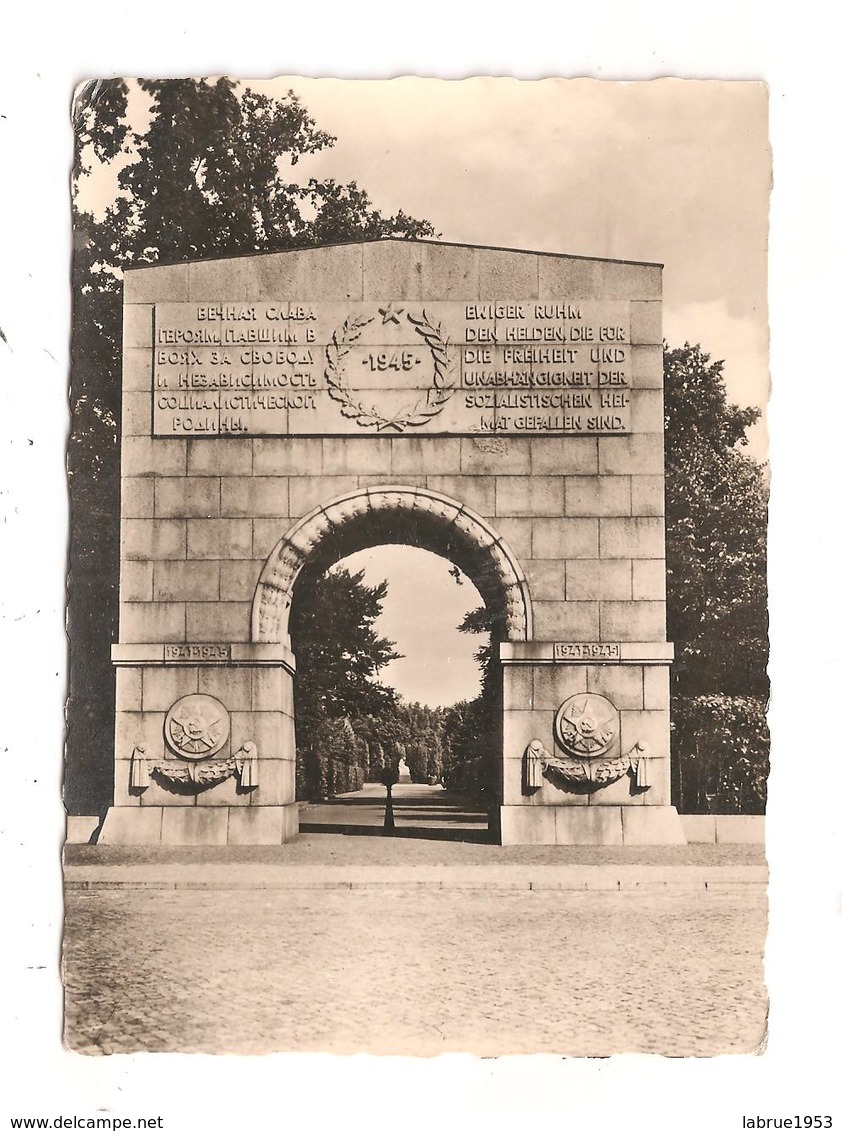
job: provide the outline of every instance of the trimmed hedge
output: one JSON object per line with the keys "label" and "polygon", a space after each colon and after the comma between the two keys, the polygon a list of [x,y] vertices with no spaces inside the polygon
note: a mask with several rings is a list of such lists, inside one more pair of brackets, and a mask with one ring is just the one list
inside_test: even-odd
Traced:
{"label": "trimmed hedge", "polygon": [[406,758],[410,771],[412,782],[424,784],[435,784],[440,781],[442,774],[442,754],[440,738],[435,734],[431,732],[423,736],[419,741],[406,744]]}
{"label": "trimmed hedge", "polygon": [[296,763],[296,797],[300,800],[320,800],[342,793],[360,789],[365,782],[368,757],[368,745],[357,737],[347,719],[325,719],[316,727],[310,745],[305,748],[299,748]]}
{"label": "trimmed hedge", "polygon": [[765,812],[770,743],[766,714],[766,701],[760,698],[718,695],[695,696],[677,696],[672,699],[672,800],[681,813],[761,814]]}

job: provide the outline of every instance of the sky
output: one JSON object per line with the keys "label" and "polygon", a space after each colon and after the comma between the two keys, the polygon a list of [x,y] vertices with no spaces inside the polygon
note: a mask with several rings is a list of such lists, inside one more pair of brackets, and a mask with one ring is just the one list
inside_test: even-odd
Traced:
{"label": "sky", "polygon": [[[471,700],[480,692],[479,669],[472,656],[487,637],[456,632],[465,614],[482,605],[482,598],[469,578],[460,572],[457,580],[449,561],[420,548],[408,546],[383,546],[360,551],[344,559],[341,564],[352,572],[364,569],[367,584],[375,585],[387,580],[389,586],[376,627],[380,634],[396,642],[403,658],[393,662],[381,672],[381,682],[393,687],[409,702],[417,701],[432,706],[447,706],[462,700]],[[418,616],[419,591],[425,595],[423,619]]]}
{"label": "sky", "polygon": [[[320,128],[337,138],[334,146],[282,170],[290,180],[326,179],[357,182],[384,214],[403,212],[429,220],[443,240],[664,264],[664,333],[669,344],[698,343],[715,359],[724,359],[728,395],[738,404],[765,407],[769,389],[766,252],[771,171],[766,88],[762,83],[663,79],[649,82],[606,82],[589,79],[476,78],[459,81],[413,78],[372,81],[292,78],[243,81],[251,88],[278,98],[293,89]],[[443,560],[389,547],[371,549],[361,563],[370,582],[390,581],[379,631],[395,641],[406,658],[385,668],[382,678],[408,698],[440,706],[474,695],[478,686],[473,641],[456,632],[468,589],[458,589]],[[115,190],[114,169],[82,182],[88,206],[101,207]],[[419,587],[435,595],[436,620],[419,633],[416,597]],[[766,413],[750,432],[750,454],[766,459]],[[137,129],[148,121],[148,98],[135,90],[129,106]],[[431,665],[429,656],[446,656],[443,664]]]}

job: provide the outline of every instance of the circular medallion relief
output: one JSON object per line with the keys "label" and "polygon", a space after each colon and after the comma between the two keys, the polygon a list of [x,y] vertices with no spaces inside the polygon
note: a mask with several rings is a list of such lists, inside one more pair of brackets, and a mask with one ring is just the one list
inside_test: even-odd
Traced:
{"label": "circular medallion relief", "polygon": [[605,754],[619,732],[619,718],[617,710],[609,700],[602,695],[581,693],[571,696],[561,706],[555,716],[554,729],[557,742],[566,753],[579,758],[592,758]]}
{"label": "circular medallion relief", "polygon": [[219,751],[227,741],[230,731],[230,717],[228,711],[220,701],[208,695],[194,694],[183,697],[174,703],[167,714],[164,725],[165,741],[178,756],[194,761],[210,757]]}

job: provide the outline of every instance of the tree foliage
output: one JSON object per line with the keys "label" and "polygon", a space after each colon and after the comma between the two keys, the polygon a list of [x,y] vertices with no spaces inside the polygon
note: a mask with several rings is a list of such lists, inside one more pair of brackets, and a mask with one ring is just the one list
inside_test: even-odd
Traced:
{"label": "tree foliage", "polygon": [[672,671],[673,711],[673,800],[684,812],[763,812],[770,742],[764,713],[768,696],[768,626],[766,569],[766,529],[768,490],[765,468],[743,452],[747,429],[759,418],[758,410],[728,404],[721,361],[712,361],[699,345],[664,350],[665,402],[666,525],[668,638],[676,644],[676,662]]}
{"label": "tree foliage", "polygon": [[309,575],[305,571],[298,580],[290,621],[290,633],[296,658],[296,722],[300,743],[308,745],[310,728],[323,719],[355,718],[393,711],[397,701],[395,690],[377,681],[378,674],[391,662],[402,657],[394,649],[393,642],[378,635],[375,626],[388,586],[386,581],[374,586],[365,585],[363,571],[351,575],[344,566],[323,574]]}
{"label": "tree foliage", "polygon": [[739,449],[746,444],[746,430],[760,416],[756,408],[740,408],[727,402],[722,361],[712,362],[699,346],[687,345],[664,353],[667,589],[668,637],[678,645],[673,675],[675,692],[684,695],[719,694],[767,696],[766,666],[768,654],[767,625],[766,548],[767,483],[763,467]]}
{"label": "tree foliage", "polygon": [[[75,135],[73,214],[74,223],[71,430],[68,454],[71,506],[70,584],[68,606],[71,646],[66,802],[70,812],[90,812],[109,804],[113,723],[113,678],[108,648],[116,635],[119,552],[119,459],[121,296],[122,269],[130,266],[236,255],[384,236],[415,238],[436,234],[428,223],[403,214],[383,216],[358,185],[295,177],[298,162],[333,145],[335,139],[318,127],[294,93],[273,99],[225,78],[214,80],[101,81],[87,84],[78,91],[73,108]],[[90,172],[101,165],[117,172],[117,192],[104,209],[87,206]]]}
{"label": "tree foliage", "polygon": [[673,800],[684,813],[761,814],[765,811],[770,745],[765,712],[766,702],[758,697],[705,695],[701,696],[674,696],[671,703],[673,727]]}
{"label": "tree foliage", "polygon": [[388,584],[366,585],[363,571],[352,574],[342,566],[325,573],[304,573],[298,578],[290,622],[290,633],[296,658],[295,703],[297,750],[296,788],[299,799],[316,799],[359,788],[365,782],[379,782],[384,769],[395,770],[402,757],[407,759],[413,781],[433,784],[441,779],[443,711],[426,706],[403,703],[393,688],[379,681],[380,672],[399,657],[392,642],[377,633],[376,626]]}
{"label": "tree foliage", "polygon": [[448,709],[444,729],[444,783],[449,788],[492,803],[498,792],[499,691],[494,676],[493,658],[496,623],[484,604],[467,613],[458,627],[460,632],[484,637],[473,656],[480,669],[480,694],[472,700],[460,702]]}
{"label": "tree foliage", "polygon": [[[297,662],[295,701],[298,757],[296,778],[298,799],[311,800],[358,788],[365,782],[380,782],[383,770],[395,770],[402,757],[407,762],[413,782],[431,784],[442,782],[449,788],[481,797],[491,797],[496,770],[489,645],[482,643],[476,655],[483,669],[483,691],[474,701],[444,708],[404,702],[392,688],[380,682],[379,673],[398,657],[392,642],[378,635],[376,625],[388,585],[365,585],[363,572],[352,574],[341,566],[326,573],[302,574],[297,582],[289,629]],[[484,634],[489,628],[484,607],[466,615],[461,630]]]}

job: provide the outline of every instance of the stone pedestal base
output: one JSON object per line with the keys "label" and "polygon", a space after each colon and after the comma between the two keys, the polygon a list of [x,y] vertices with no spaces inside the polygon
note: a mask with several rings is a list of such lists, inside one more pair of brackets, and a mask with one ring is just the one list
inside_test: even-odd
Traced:
{"label": "stone pedestal base", "polygon": [[276,806],[204,807],[169,806],[110,807],[97,843],[108,845],[154,845],[187,846],[224,845],[234,846],[282,844],[297,835],[299,827],[298,803]]}
{"label": "stone pedestal base", "polygon": [[629,846],[687,844],[686,837],[676,809],[672,806],[533,806],[503,805],[499,809],[500,841],[502,845],[525,844],[550,845],[622,845]]}

